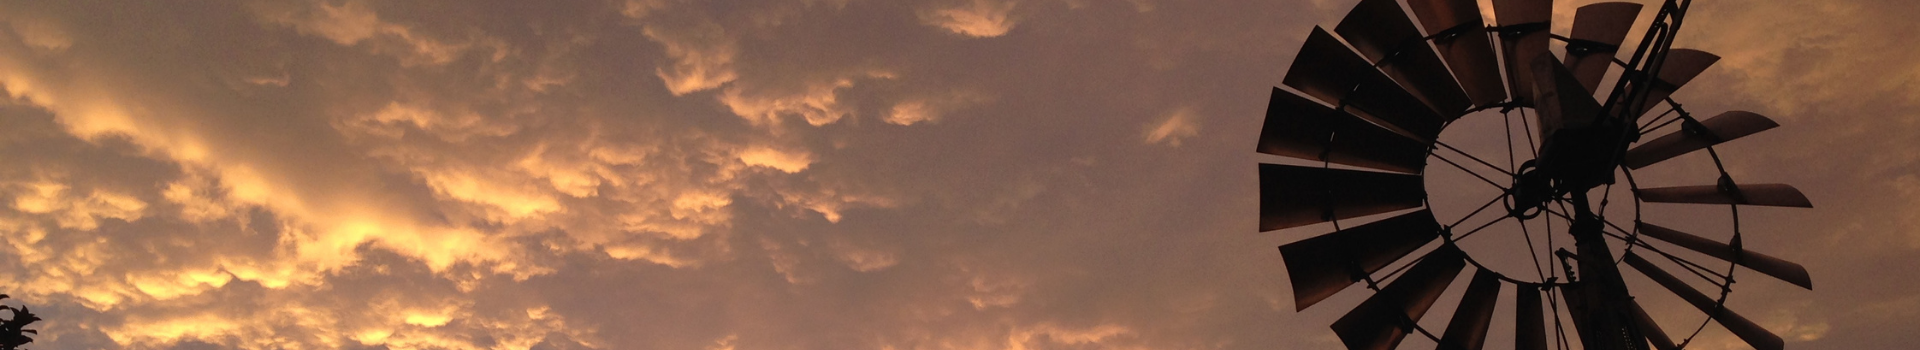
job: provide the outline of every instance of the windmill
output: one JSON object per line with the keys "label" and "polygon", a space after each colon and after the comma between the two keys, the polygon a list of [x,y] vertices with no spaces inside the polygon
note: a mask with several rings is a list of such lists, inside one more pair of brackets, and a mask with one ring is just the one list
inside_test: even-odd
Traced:
{"label": "windmill", "polygon": [[[1316,166],[1260,164],[1260,227],[1263,232],[1331,222],[1332,232],[1280,246],[1299,311],[1346,290],[1363,288],[1373,293],[1331,325],[1337,337],[1350,349],[1393,349],[1409,336],[1427,337],[1443,349],[1479,349],[1486,343],[1497,304],[1513,302],[1513,349],[1568,348],[1570,333],[1587,349],[1676,349],[1686,347],[1708,322],[1716,322],[1757,350],[1781,349],[1782,339],[1724,306],[1740,267],[1810,289],[1811,280],[1801,265],[1745,249],[1740,240],[1739,211],[1744,206],[1812,207],[1804,195],[1789,185],[1735,182],[1714,146],[1778,126],[1759,114],[1735,110],[1698,120],[1670,96],[1719,59],[1703,51],[1671,48],[1692,0],[1664,0],[1655,10],[1636,3],[1597,3],[1576,8],[1569,36],[1552,33],[1553,0],[1491,0],[1494,21],[1485,21],[1477,0],[1405,0],[1363,0],[1330,31],[1314,27],[1272,97],[1257,151],[1320,164]],[[1502,222],[1518,224],[1536,261],[1534,276],[1491,270],[1480,256],[1461,250],[1458,243]],[[1705,314],[1699,328],[1676,342],[1637,302],[1622,274],[1630,269]],[[1458,186],[1491,186],[1499,194],[1457,220],[1437,217],[1429,194],[1428,167],[1460,169],[1476,178]],[[1642,206],[1721,205],[1732,218],[1732,238],[1724,242],[1641,220]],[[1440,139],[1441,132],[1469,118],[1505,118],[1508,165],[1497,165]],[[1633,172],[1704,149],[1712,160],[1718,183],[1692,186],[1644,188]],[[1469,270],[1462,297],[1443,330],[1421,326],[1422,316]],[[1633,49],[1622,48],[1643,12],[1656,11]],[[1572,250],[1551,243],[1554,236],[1572,237]],[[1699,283],[1717,286],[1718,298],[1692,286]],[[1632,215],[1610,214],[1606,208],[1631,206]],[[1613,203],[1616,184],[1632,200]],[[1494,218],[1478,226],[1466,221],[1484,213]],[[1545,221],[1546,232],[1526,232],[1534,221]],[[1691,272],[1676,275],[1662,264]],[[1543,250],[1530,240],[1549,239]]]}

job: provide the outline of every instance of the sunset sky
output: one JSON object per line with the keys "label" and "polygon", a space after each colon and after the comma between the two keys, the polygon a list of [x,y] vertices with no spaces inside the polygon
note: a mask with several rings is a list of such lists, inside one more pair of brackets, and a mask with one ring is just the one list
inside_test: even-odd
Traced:
{"label": "sunset sky", "polygon": [[[0,0],[0,291],[44,317],[34,349],[1179,349],[1335,349],[1340,345],[1327,325],[1367,294],[1357,288],[1298,313],[1277,246],[1326,232],[1321,227],[1259,233],[1256,164],[1281,160],[1254,152],[1269,96],[1313,26],[1332,27],[1357,1],[989,0],[103,1]],[[1746,247],[1806,265],[1815,280],[1812,292],[1755,274],[1743,275],[1727,305],[1783,337],[1791,349],[1887,349],[1920,343],[1920,105],[1920,7],[1906,0],[1809,1],[1697,0],[1677,45],[1725,57],[1674,97],[1699,115],[1744,109],[1769,116],[1783,126],[1721,147],[1729,172],[1743,180],[1794,184],[1817,208],[1742,210]],[[1700,316],[1661,291],[1640,289],[1660,316],[1697,326]],[[1739,349],[1746,345],[1714,325],[1696,340],[1697,349]],[[1696,172],[1653,181],[1667,186],[1711,184],[1714,177]],[[1451,309],[1444,302],[1427,320],[1442,325]],[[1591,0],[1560,1],[1562,17]],[[1489,349],[1511,347],[1498,335]]]}

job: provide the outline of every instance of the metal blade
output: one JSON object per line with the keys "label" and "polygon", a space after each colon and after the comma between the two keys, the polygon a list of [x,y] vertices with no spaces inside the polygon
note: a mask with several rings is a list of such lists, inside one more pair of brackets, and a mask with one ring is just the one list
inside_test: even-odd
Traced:
{"label": "metal blade", "polygon": [[1537,286],[1525,285],[1518,285],[1516,289],[1515,344],[1514,349],[1519,350],[1548,350],[1544,319],[1545,315],[1541,303],[1540,291]]}
{"label": "metal blade", "polygon": [[1757,350],[1781,350],[1784,345],[1782,339],[1756,324],[1718,304],[1715,300],[1707,296],[1645,260],[1632,253],[1625,253],[1624,260],[1632,267],[1669,290],[1711,317]]}
{"label": "metal blade", "polygon": [[1500,289],[1500,281],[1495,272],[1477,269],[1460,303],[1452,317],[1438,345],[1438,350],[1478,350],[1482,349],[1498,297]]}
{"label": "metal blade", "polygon": [[1350,350],[1390,350],[1397,346],[1412,329],[1414,322],[1420,319],[1465,266],[1464,255],[1452,246],[1443,246],[1427,255],[1397,279],[1332,324],[1334,332]]}
{"label": "metal blade", "polygon": [[1428,152],[1428,145],[1371,124],[1355,116],[1329,108],[1310,99],[1278,88],[1274,88],[1258,147],[1258,152],[1302,159],[1316,160],[1404,173],[1419,173],[1424,167]]}
{"label": "metal blade", "polygon": [[[1586,334],[1582,331],[1587,329],[1586,321],[1594,310],[1590,310],[1586,302],[1590,299],[1581,293],[1592,284],[1570,284],[1561,286],[1557,289],[1562,295],[1560,300],[1568,311],[1568,317],[1572,322],[1572,334],[1579,335]],[[1579,338],[1585,342],[1585,338]]]}
{"label": "metal blade", "polygon": [[1444,120],[1440,115],[1403,89],[1324,29],[1316,27],[1310,34],[1283,80],[1283,84],[1321,100],[1331,102],[1345,111],[1422,140],[1432,140],[1437,136]]}
{"label": "metal blade", "polygon": [[1540,139],[1543,146],[1551,141],[1554,132],[1564,128],[1577,128],[1592,124],[1603,108],[1580,84],[1568,69],[1550,54],[1541,54],[1532,61],[1534,76],[1534,92]]}
{"label": "metal blade", "polygon": [[1636,189],[1635,193],[1642,201],[1666,203],[1726,204],[1811,208],[1812,204],[1804,195],[1790,185],[1780,184],[1748,184],[1732,186],[1717,185],[1672,187],[1641,189]]}
{"label": "metal blade", "polygon": [[[1533,23],[1547,23],[1551,20],[1553,0],[1493,0],[1492,4],[1496,15],[1496,23],[1503,27]],[[1539,28],[1543,30],[1548,28]]]}
{"label": "metal blade", "polygon": [[1418,19],[1427,34],[1437,36],[1432,43],[1450,68],[1454,76],[1476,107],[1486,107],[1499,103],[1507,98],[1497,60],[1477,2],[1473,0],[1407,0],[1408,6]]}
{"label": "metal blade", "polygon": [[1653,83],[1645,104],[1640,107],[1639,111],[1633,114],[1636,118],[1649,112],[1662,101],[1710,67],[1719,60],[1719,56],[1707,52],[1689,49],[1672,49],[1665,60],[1658,78]]}
{"label": "metal blade", "polygon": [[1295,297],[1297,310],[1303,310],[1331,296],[1405,256],[1437,238],[1441,227],[1430,211],[1421,210],[1281,246],[1279,250],[1286,265]]}
{"label": "metal blade", "polygon": [[1748,250],[1737,251],[1729,245],[1676,230],[1642,222],[1638,226],[1638,231],[1641,235],[1655,238],[1685,248],[1746,267],[1804,288],[1811,289],[1811,282],[1808,272],[1801,265],[1760,253]]}
{"label": "metal blade", "polygon": [[1570,39],[1566,52],[1566,64],[1587,91],[1595,91],[1612,65],[1619,47],[1633,26],[1643,6],[1637,3],[1615,2],[1588,4],[1577,9]]}
{"label": "metal blade", "polygon": [[1463,114],[1472,103],[1441,61],[1395,0],[1363,0],[1333,29],[1371,62],[1375,62],[1385,74],[1405,87],[1417,98],[1450,120]]}
{"label": "metal blade", "polygon": [[1401,174],[1270,164],[1261,164],[1261,231],[1268,231],[1329,221],[1376,214],[1422,206],[1425,196],[1423,180],[1418,176]]}
{"label": "metal blade", "polygon": [[1523,106],[1531,106],[1534,95],[1533,73],[1531,60],[1543,54],[1549,54],[1548,45],[1551,37],[1550,26],[1553,4],[1553,0],[1494,0],[1493,4],[1498,25],[1503,28],[1499,33],[1501,40],[1509,83],[1510,94],[1517,103]]}
{"label": "metal blade", "polygon": [[1655,350],[1678,350],[1678,347],[1671,339],[1652,319],[1637,302],[1629,300],[1631,311],[1634,317],[1635,325],[1652,345]]}
{"label": "metal blade", "polygon": [[1632,169],[1637,169],[1701,149],[1777,127],[1777,123],[1763,116],[1754,113],[1742,111],[1729,111],[1700,122],[1697,126],[1684,125],[1682,130],[1665,135],[1637,146],[1627,152],[1624,156],[1622,164]]}

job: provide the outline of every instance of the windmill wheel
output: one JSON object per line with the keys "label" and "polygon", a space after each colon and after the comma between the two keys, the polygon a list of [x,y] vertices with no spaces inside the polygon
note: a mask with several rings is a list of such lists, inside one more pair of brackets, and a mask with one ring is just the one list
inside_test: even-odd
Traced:
{"label": "windmill wheel", "polygon": [[[1811,289],[1808,273],[1797,264],[1745,249],[1740,243],[1739,209],[1743,206],[1812,207],[1799,191],[1787,185],[1735,183],[1713,146],[1778,126],[1754,112],[1731,111],[1700,121],[1668,97],[1719,59],[1707,52],[1669,48],[1690,0],[1667,0],[1643,32],[1638,48],[1621,48],[1644,9],[1639,3],[1598,3],[1577,8],[1570,36],[1551,33],[1552,0],[1492,0],[1497,23],[1485,23],[1477,0],[1405,0],[1362,0],[1331,32],[1314,27],[1282,82],[1290,89],[1274,88],[1257,151],[1319,164],[1260,164],[1260,223],[1262,232],[1331,222],[1332,232],[1280,246],[1299,311],[1351,288],[1373,293],[1331,325],[1338,338],[1350,349],[1394,349],[1409,336],[1427,337],[1443,349],[1479,349],[1485,344],[1496,306],[1507,299],[1514,303],[1514,349],[1567,348],[1569,332],[1587,349],[1683,349],[1710,322],[1717,322],[1758,350],[1781,349],[1783,340],[1724,307],[1736,270],[1743,268]],[[1702,312],[1701,323],[1676,342],[1635,301],[1620,272],[1629,268]],[[1641,210],[1686,204],[1724,206],[1731,220],[1731,239],[1726,243],[1641,221]],[[1718,183],[1698,186],[1643,188],[1633,171],[1702,150],[1711,156]],[[1422,327],[1420,320],[1469,265],[1473,271],[1444,330]],[[1509,254],[1530,254],[1535,261],[1530,271],[1502,271],[1483,262]],[[1524,252],[1461,249],[1468,240],[1526,240]],[[1654,262],[1679,268],[1720,290],[1714,298]],[[1475,154],[1449,140],[1507,144],[1502,154]],[[1436,198],[1438,193],[1466,187],[1491,189],[1492,195],[1476,199]],[[1494,227],[1518,228],[1503,237],[1481,234]],[[1717,258],[1726,267],[1716,269],[1694,259]],[[1490,121],[1507,129],[1462,126]]]}

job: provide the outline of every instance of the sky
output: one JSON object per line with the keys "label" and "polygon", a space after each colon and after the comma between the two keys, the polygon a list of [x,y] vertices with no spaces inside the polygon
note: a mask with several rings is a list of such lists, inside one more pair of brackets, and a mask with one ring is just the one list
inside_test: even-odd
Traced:
{"label": "sky", "polygon": [[[1332,27],[1357,1],[976,0],[158,1],[36,1],[0,2],[0,292],[43,316],[35,349],[1331,349],[1340,345],[1326,326],[1367,294],[1356,289],[1297,313],[1277,246],[1324,233],[1320,226],[1259,233],[1256,163],[1287,161],[1253,152],[1269,95],[1313,26]],[[1920,47],[1920,9],[1903,0],[1819,1],[1697,0],[1676,46],[1718,53],[1724,59],[1674,96],[1698,115],[1745,109],[1768,116],[1784,126],[1719,147],[1729,172],[1743,181],[1793,183],[1817,208],[1742,210],[1745,246],[1805,265],[1815,280],[1811,291],[1763,277],[1741,278],[1727,304],[1801,349],[1895,348],[1920,341],[1920,205]],[[1635,289],[1662,322],[1697,324],[1701,317],[1659,290]],[[1656,173],[1660,185],[1710,184],[1696,157]],[[1695,347],[1741,349],[1740,341],[1715,325],[1702,332]],[[1443,325],[1450,306],[1443,301],[1425,322]],[[1557,1],[1563,18],[1584,1]]]}

